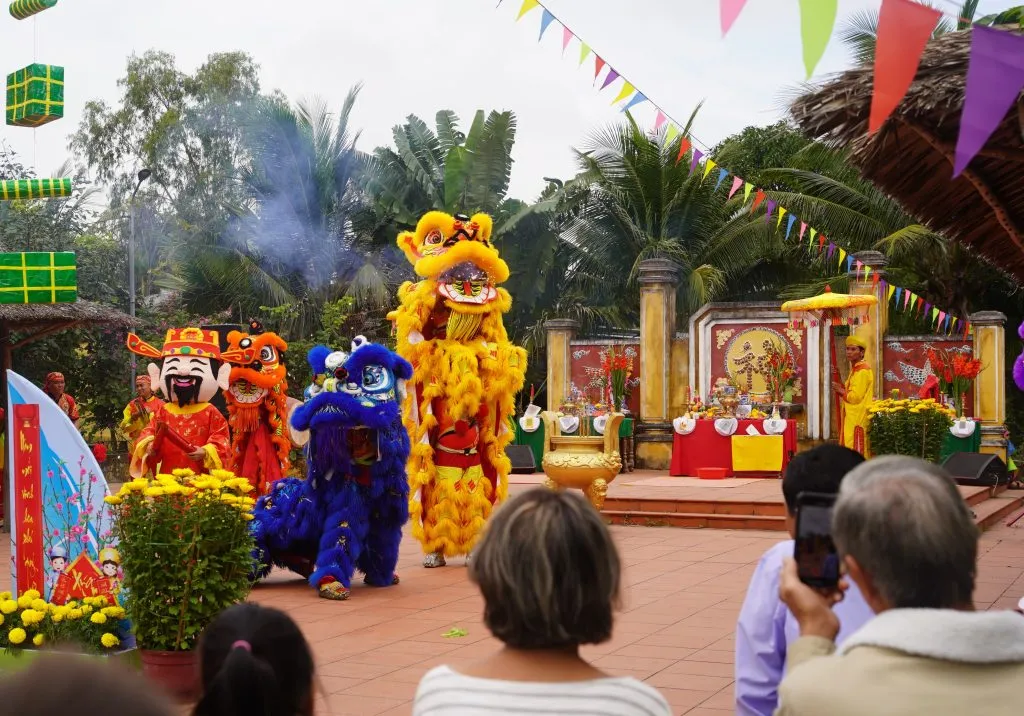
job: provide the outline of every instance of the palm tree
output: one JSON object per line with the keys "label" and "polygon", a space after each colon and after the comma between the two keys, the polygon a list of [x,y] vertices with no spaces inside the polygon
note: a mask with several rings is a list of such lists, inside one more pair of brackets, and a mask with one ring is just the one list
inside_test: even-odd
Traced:
{"label": "palm tree", "polygon": [[[862,65],[872,64],[874,60],[879,12],[875,10],[862,10],[853,14],[843,22],[839,33],[841,41],[852,51],[856,62]],[[975,20],[980,0],[965,0],[957,13],[957,21],[944,17],[939,20],[933,33],[933,38],[951,32],[967,29],[973,24],[989,25],[1020,24],[1024,21],[1024,6],[1015,6],[999,13],[991,14]]]}
{"label": "palm tree", "polygon": [[588,310],[581,318],[602,318],[625,325],[637,320],[639,264],[646,259],[665,258],[674,261],[683,270],[679,291],[679,320],[720,294],[730,277],[742,275],[756,266],[766,249],[761,242],[736,242],[723,232],[734,220],[742,198],[726,201],[725,191],[716,193],[714,179],[704,181],[700,170],[691,174],[689,160],[677,161],[680,140],[666,146],[664,133],[645,133],[628,114],[626,123],[597,132],[577,155],[581,173],[576,181],[574,209],[562,227],[564,278],[559,280],[564,297],[577,297]]}
{"label": "palm tree", "polygon": [[249,164],[240,168],[240,179],[250,198],[245,204],[228,207],[233,219],[226,228],[216,233],[203,232],[175,246],[176,283],[188,307],[233,308],[241,318],[264,307],[293,306],[284,330],[303,337],[319,325],[319,314],[324,303],[351,294],[371,303],[387,301],[386,284],[374,266],[374,257],[361,240],[359,221],[365,214],[366,198],[355,181],[360,165],[356,144],[359,135],[349,128],[350,115],[361,87],[352,87],[336,119],[323,102],[300,102],[293,108],[278,97],[260,100],[246,115],[243,137],[251,158]]}

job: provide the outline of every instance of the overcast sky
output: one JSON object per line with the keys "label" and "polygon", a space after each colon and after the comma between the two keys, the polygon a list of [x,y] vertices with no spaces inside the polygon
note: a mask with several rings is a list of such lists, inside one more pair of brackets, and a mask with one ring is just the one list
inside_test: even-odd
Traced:
{"label": "overcast sky", "polygon": [[[85,100],[100,98],[117,105],[126,56],[153,48],[175,53],[180,67],[192,71],[213,51],[247,50],[261,66],[263,90],[279,89],[293,99],[318,95],[338,107],[352,84],[366,84],[354,111],[354,124],[362,130],[361,149],[391,142],[391,128],[412,112],[431,122],[438,108],[454,109],[467,126],[475,109],[510,109],[519,115],[511,193],[530,200],[543,186],[542,176],[568,177],[575,171],[571,147],[580,146],[590,131],[622,117],[611,104],[620,83],[599,93],[593,85],[593,56],[578,69],[579,44],[574,41],[562,58],[562,29],[554,24],[538,45],[540,8],[515,23],[521,0],[468,0],[74,0],[61,0],[57,6],[21,23],[4,12],[0,20],[0,53],[7,73],[35,61],[66,67],[65,118],[36,130],[5,126],[3,139],[43,176],[50,173],[68,157],[67,136],[76,128]],[[693,134],[707,146],[746,126],[769,124],[782,116],[785,92],[804,79],[797,0],[750,0],[726,39],[721,38],[717,0],[545,0],[552,12],[629,80],[682,123],[700,100],[706,101]],[[848,66],[849,56],[834,39],[815,75],[816,80]],[[859,10],[880,7],[880,0],[840,0],[839,20]],[[653,127],[655,112],[649,103],[634,110],[639,121]],[[981,0],[981,14],[1007,6],[1009,0]],[[937,0],[942,11],[956,13],[954,0]]]}

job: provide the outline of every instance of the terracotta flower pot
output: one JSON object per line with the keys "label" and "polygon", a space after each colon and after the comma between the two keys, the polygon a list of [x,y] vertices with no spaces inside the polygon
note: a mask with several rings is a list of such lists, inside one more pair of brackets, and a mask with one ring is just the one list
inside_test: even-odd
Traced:
{"label": "terracotta flower pot", "polygon": [[186,703],[194,701],[199,695],[199,678],[197,654],[193,651],[163,651],[139,650],[143,674],[152,682],[159,685],[179,702]]}

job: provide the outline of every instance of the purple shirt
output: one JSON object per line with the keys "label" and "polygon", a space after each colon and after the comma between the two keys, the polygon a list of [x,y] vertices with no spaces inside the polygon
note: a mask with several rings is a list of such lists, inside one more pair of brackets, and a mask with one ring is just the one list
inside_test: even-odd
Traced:
{"label": "purple shirt", "polygon": [[[793,616],[779,598],[779,580],[784,558],[793,556],[795,542],[788,540],[772,547],[763,555],[751,579],[747,594],[737,623],[735,661],[735,695],[737,716],[771,716],[777,707],[779,684],[783,677],[788,644],[799,637],[799,628]],[[837,646],[874,616],[854,583],[850,581],[845,597],[834,609],[841,623],[841,630],[836,640]]]}

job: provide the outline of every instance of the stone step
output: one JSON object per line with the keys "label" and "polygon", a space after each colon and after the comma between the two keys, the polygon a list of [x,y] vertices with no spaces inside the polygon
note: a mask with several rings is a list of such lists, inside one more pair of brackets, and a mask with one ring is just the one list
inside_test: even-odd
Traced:
{"label": "stone step", "polygon": [[783,517],[767,515],[710,513],[670,512],[632,512],[604,509],[601,514],[609,524],[631,526],[664,527],[673,527],[680,528],[785,531],[785,521]]}

